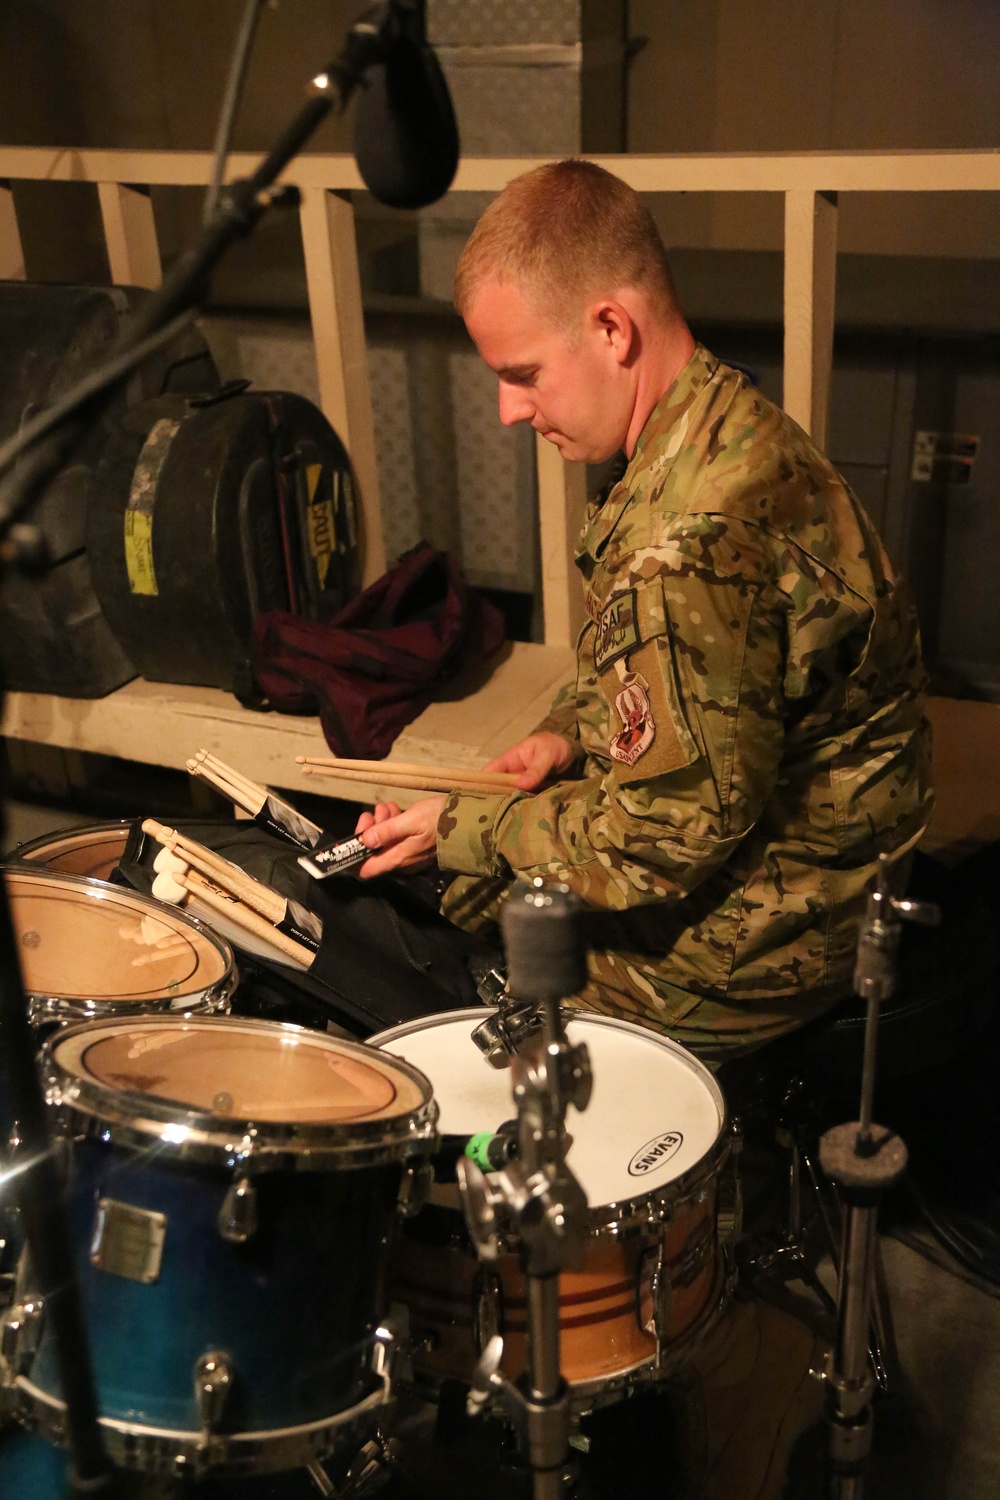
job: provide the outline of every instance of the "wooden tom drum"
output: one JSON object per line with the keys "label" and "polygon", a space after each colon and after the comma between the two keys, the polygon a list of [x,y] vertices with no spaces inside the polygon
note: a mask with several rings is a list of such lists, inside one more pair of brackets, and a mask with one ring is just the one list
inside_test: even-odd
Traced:
{"label": "wooden tom drum", "polygon": [[[717,1236],[717,1185],[730,1153],[724,1099],[711,1073],[681,1046],[634,1024],[604,1016],[574,1013],[567,1026],[570,1043],[587,1042],[595,1081],[588,1110],[568,1112],[567,1129],[573,1139],[567,1160],[589,1198],[588,1224],[583,1266],[560,1275],[560,1363],[578,1411],[620,1398],[639,1382],[664,1376],[676,1369],[711,1325],[724,1303],[726,1276]],[[514,1378],[526,1364],[527,1288],[514,1241],[492,1266],[478,1261],[467,1233],[455,1185],[438,1182],[421,1214],[407,1225],[395,1258],[395,1297],[408,1308],[415,1373],[432,1387],[445,1378],[469,1380],[486,1341],[497,1331],[505,1337],[504,1369]],[[473,1009],[425,1018],[379,1034],[370,1042],[412,1062],[432,1080],[442,1138],[456,1140],[496,1128],[515,1115],[509,1070],[492,1068],[470,1037],[487,1013]]]}
{"label": "wooden tom drum", "polygon": [[124,854],[132,826],[131,821],[115,821],[59,830],[18,845],[10,857],[43,866],[52,871],[82,876],[103,881],[108,881]]}
{"label": "wooden tom drum", "polygon": [[231,949],[224,939],[182,911],[123,888],[79,876],[11,864],[4,871],[25,988],[29,996],[29,1016],[33,1026],[149,1011],[226,1012],[238,976]]}

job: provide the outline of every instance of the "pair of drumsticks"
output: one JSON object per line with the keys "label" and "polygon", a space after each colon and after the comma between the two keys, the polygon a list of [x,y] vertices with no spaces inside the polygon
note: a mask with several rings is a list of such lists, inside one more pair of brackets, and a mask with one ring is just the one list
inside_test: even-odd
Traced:
{"label": "pair of drumsticks", "polygon": [[[304,775],[374,785],[433,791],[460,791],[488,793],[517,791],[517,776],[510,773],[491,772],[456,766],[431,766],[399,761],[300,756],[295,757]],[[207,781],[250,815],[256,818],[270,797],[275,800],[295,817],[301,819],[302,815],[266,788],[244,776],[206,750],[200,750],[185,763],[190,774]]]}
{"label": "pair of drumsticks", "polygon": [[311,757],[300,755],[295,760],[303,769],[302,774],[352,782],[435,792],[460,791],[489,794],[517,791],[517,776],[511,773],[493,772],[465,767],[424,765],[399,761]]}
{"label": "pair of drumsticks", "polygon": [[182,904],[190,894],[210,909],[223,915],[245,932],[271,945],[293,962],[308,968],[315,956],[312,950],[284,932],[277,926],[288,917],[288,901],[234,864],[179,832],[150,818],[143,821],[142,828],[163,846],[154,863],[156,874],[152,889],[154,898],[173,904]]}

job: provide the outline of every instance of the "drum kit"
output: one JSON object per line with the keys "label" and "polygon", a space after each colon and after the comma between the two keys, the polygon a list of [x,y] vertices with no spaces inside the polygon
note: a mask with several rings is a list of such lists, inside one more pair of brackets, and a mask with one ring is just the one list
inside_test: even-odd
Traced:
{"label": "drum kit", "polygon": [[[623,1020],[566,1008],[585,975],[576,902],[558,885],[515,886],[504,917],[509,989],[500,1004],[432,1014],[359,1041],[239,1012],[238,972],[230,944],[201,919],[108,881],[128,842],[129,823],[63,832],[21,847],[4,873],[79,1286],[103,1448],[116,1470],[165,1493],[297,1471],[321,1494],[355,1498],[377,1489],[393,1469],[395,1411],[404,1399],[435,1407],[445,1391],[466,1390],[468,1413],[489,1412],[518,1448],[536,1500],[567,1494],[571,1437],[589,1413],[653,1390],[683,1369],[728,1304],[740,1221],[736,1139],[715,1077],[679,1044]],[[57,1331],[15,1203],[24,1149],[15,1119],[0,1187],[0,1492],[11,1453],[16,1483],[26,1483],[19,1428],[37,1444],[74,1447]],[[834,1463],[853,1497],[870,1436],[866,1267],[845,1258],[842,1324],[829,1372]],[[843,1188],[860,1257],[871,1259],[878,1180],[901,1166],[871,1142],[872,1039],[859,1129],[842,1126],[827,1171]],[[859,989],[876,1006],[891,988],[896,903],[881,879],[859,949]],[[31,1488],[40,1500],[62,1493],[62,1480]]]}
{"label": "drum kit", "polygon": [[[520,1049],[498,1047],[518,1009],[485,1007],[431,1015],[358,1042],[284,1023],[230,1014],[238,975],[231,947],[202,920],[105,880],[123,853],[128,823],[63,832],[21,847],[5,871],[51,1133],[56,1137],[105,1450],[121,1470],[179,1485],[304,1469],[322,1494],[363,1493],[365,1481],[335,1489],[323,1461],[356,1457],[374,1489],[401,1391],[433,1403],[446,1383],[472,1387],[472,1405],[517,1428],[510,1395],[538,1376],[537,1288],[542,1287],[556,1314],[554,1388],[561,1436],[548,1443],[547,1478],[561,1494],[568,1433],[579,1417],[676,1372],[726,1304],[729,1266],[720,1231],[720,1185],[734,1167],[724,1099],[711,1074],[679,1045],[622,1020],[558,1010],[554,995],[530,997],[539,949],[533,934],[522,980]],[[15,1126],[0,1203],[6,1293],[0,1338],[3,1416],[56,1445],[69,1441],[55,1342],[13,1202],[20,1147]],[[572,995],[573,969],[554,980],[559,1001]],[[532,1116],[531,1060],[541,1060]],[[537,1218],[548,1226],[547,1249],[539,1251]],[[503,1205],[510,1192],[519,1170],[520,1203]]]}

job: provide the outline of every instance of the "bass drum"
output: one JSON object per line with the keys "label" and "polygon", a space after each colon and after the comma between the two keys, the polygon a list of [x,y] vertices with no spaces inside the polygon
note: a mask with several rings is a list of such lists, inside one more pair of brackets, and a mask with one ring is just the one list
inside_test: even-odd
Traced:
{"label": "bass drum", "polygon": [[[567,1160],[587,1195],[589,1209],[583,1265],[560,1275],[560,1362],[575,1408],[581,1412],[623,1397],[639,1383],[668,1375],[679,1367],[721,1312],[728,1289],[717,1229],[717,1187],[730,1155],[724,1098],[712,1075],[684,1048],[643,1028],[618,1019],[574,1012],[566,1017],[569,1042],[587,1043],[594,1081],[589,1108],[566,1116],[572,1142]],[[415,1374],[432,1389],[448,1378],[469,1381],[488,1339],[497,1331],[504,1337],[504,1369],[513,1379],[526,1367],[527,1285],[512,1238],[495,1264],[478,1262],[466,1229],[455,1183],[437,1182],[422,1213],[408,1224],[394,1261],[394,1296],[408,1308]],[[447,1177],[456,1146],[481,1131],[493,1131],[516,1115],[509,1069],[494,1069],[470,1036],[488,1012],[472,1009],[433,1016],[380,1033],[370,1043],[411,1062],[432,1079],[444,1149],[435,1162],[439,1177]]]}

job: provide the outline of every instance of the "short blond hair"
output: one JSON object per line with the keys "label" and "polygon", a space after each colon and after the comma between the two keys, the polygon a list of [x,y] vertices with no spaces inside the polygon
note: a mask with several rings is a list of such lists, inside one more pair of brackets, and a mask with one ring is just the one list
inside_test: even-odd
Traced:
{"label": "short blond hair", "polygon": [[459,314],[465,315],[485,281],[496,280],[515,283],[558,323],[571,324],[588,299],[629,287],[643,289],[661,314],[672,319],[680,314],[666,251],[650,212],[637,193],[622,180],[593,163],[571,158],[543,165],[512,180],[481,216],[460,257],[455,278],[454,301]]}

